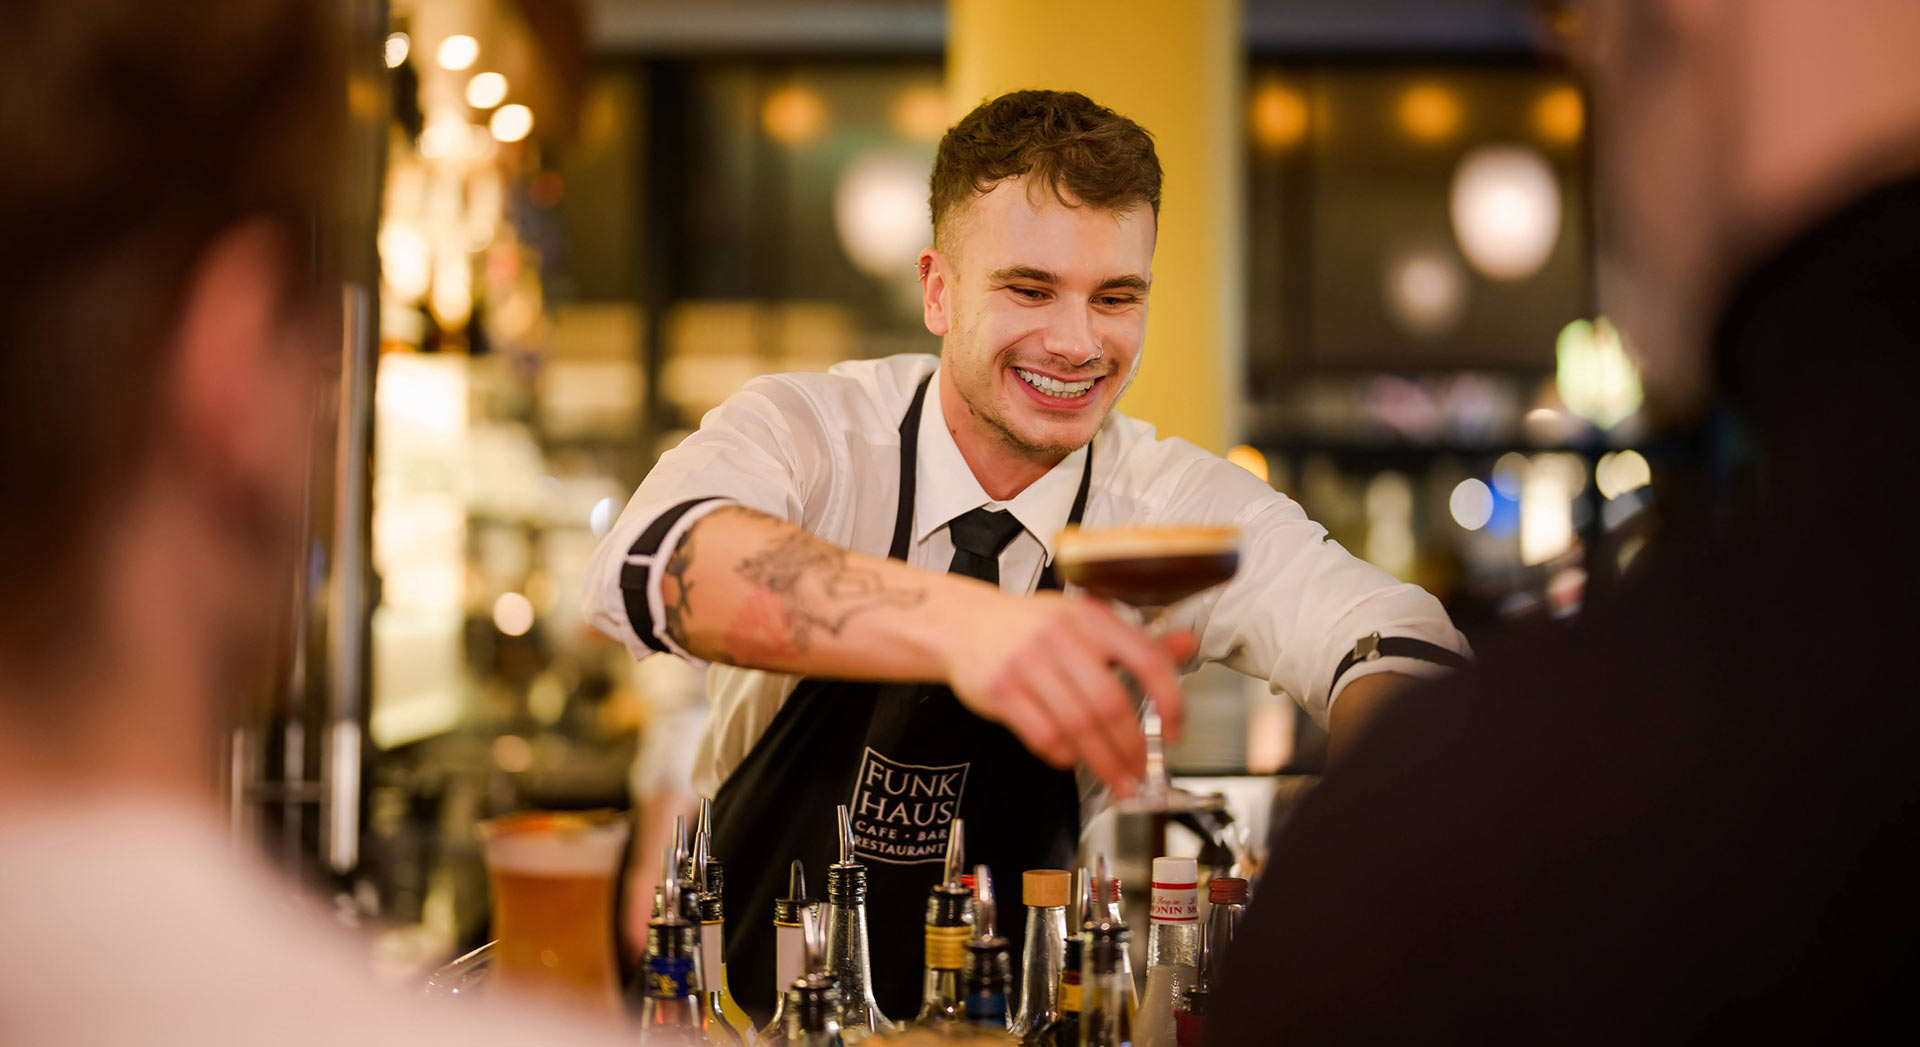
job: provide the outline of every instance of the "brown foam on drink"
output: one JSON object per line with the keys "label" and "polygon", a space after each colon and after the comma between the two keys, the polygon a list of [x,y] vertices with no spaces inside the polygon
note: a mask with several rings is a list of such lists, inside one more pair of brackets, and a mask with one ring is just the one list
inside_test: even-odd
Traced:
{"label": "brown foam on drink", "polygon": [[1239,533],[1238,528],[1211,526],[1067,528],[1056,537],[1057,559],[1065,568],[1091,562],[1164,557],[1221,555],[1237,552]]}

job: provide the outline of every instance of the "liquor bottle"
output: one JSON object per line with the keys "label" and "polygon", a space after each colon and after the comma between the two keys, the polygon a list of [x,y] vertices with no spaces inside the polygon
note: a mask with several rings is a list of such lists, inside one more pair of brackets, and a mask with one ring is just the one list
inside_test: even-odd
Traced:
{"label": "liquor bottle", "polygon": [[[811,970],[806,966],[803,916],[815,914],[816,902],[806,896],[804,864],[796,858],[790,865],[787,896],[774,901],[774,919],[776,947],[775,989],[776,1007],[771,1017],[754,1042],[755,1047],[777,1047],[786,1043],[786,1017],[788,1005],[788,989]],[[824,964],[826,954],[822,943],[819,959]],[[837,984],[835,1006],[839,1007]]]}
{"label": "liquor bottle", "polygon": [[838,806],[840,861],[829,866],[827,881],[827,951],[829,970],[840,986],[843,1015],[843,1036],[850,1046],[876,1033],[890,1032],[895,1027],[880,1010],[872,994],[865,899],[867,888],[866,867],[855,859],[849,807],[843,804]]}
{"label": "liquor bottle", "polygon": [[979,1028],[972,1042],[1013,1044],[1018,1042],[1009,1030],[1008,997],[1012,982],[1010,951],[1007,939],[997,933],[997,905],[990,869],[982,863],[976,866],[974,895],[975,933],[968,945],[965,975],[965,1016],[968,1024]]}
{"label": "liquor bottle", "polygon": [[[1111,908],[1104,908],[1098,921],[1087,928],[1082,970],[1083,998],[1080,1047],[1132,1047],[1131,1014],[1125,983],[1128,979],[1122,961],[1129,944],[1128,928]],[[1104,856],[1096,858],[1095,883],[1108,884]]]}
{"label": "liquor bottle", "polygon": [[700,1026],[702,1013],[695,968],[698,955],[698,926],[682,916],[674,851],[670,848],[665,852],[662,873],[662,909],[649,922],[646,951],[640,983],[643,993],[639,1017],[639,1043],[646,1047],[697,1047],[707,1042]]}
{"label": "liquor bottle", "polygon": [[827,966],[820,927],[812,908],[803,908],[799,912],[804,974],[794,980],[781,997],[781,1010],[784,1014],[783,1042],[794,1047],[845,1047],[842,1032],[843,1011],[841,993]]}
{"label": "liquor bottle", "polygon": [[1094,894],[1090,871],[1085,867],[1078,867],[1074,895],[1074,910],[1068,921],[1074,932],[1064,939],[1057,997],[1057,1013],[1052,1020],[1023,1034],[1022,1047],[1079,1047],[1081,1010],[1083,996],[1082,973],[1086,927],[1095,916]]}
{"label": "liquor bottle", "polygon": [[688,857],[685,877],[697,884],[702,928],[702,957],[709,1012],[715,1015],[744,1041],[754,1030],[750,1019],[730,993],[724,956],[724,864],[711,854],[711,800],[702,798],[698,826],[694,841],[693,854]]}
{"label": "liquor bottle", "polygon": [[1219,878],[1211,881],[1209,887],[1211,909],[1202,939],[1202,949],[1198,983],[1185,994],[1182,1009],[1176,1013],[1176,1047],[1201,1047],[1204,1039],[1205,1022],[1210,993],[1220,982],[1228,949],[1246,910],[1248,897],[1248,882],[1239,878]]}
{"label": "liquor bottle", "polygon": [[[700,927],[700,974],[703,991],[703,1025],[711,1042],[743,1046],[752,1026],[732,998],[727,986],[724,958],[724,908],[719,892],[710,889],[708,852],[710,837],[707,831],[696,833],[691,854],[683,870],[691,875]],[[737,1024],[728,1013],[729,1009],[742,1016]]]}
{"label": "liquor bottle", "polygon": [[963,978],[967,960],[967,947],[973,931],[971,905],[972,896],[961,884],[964,849],[964,819],[955,818],[950,825],[943,881],[930,888],[925,920],[925,968],[921,1008],[912,1023],[915,1030],[957,1025],[964,1022]]}
{"label": "liquor bottle", "polygon": [[1058,992],[1065,952],[1066,926],[1065,910],[1070,889],[1070,874],[1064,870],[1041,869],[1024,871],[1022,881],[1022,902],[1029,908],[1022,954],[1022,987],[1018,1012],[1011,1026],[1012,1033],[1024,1040],[1037,1030],[1043,1029],[1057,1018],[1059,1010]]}
{"label": "liquor bottle", "polygon": [[1196,859],[1162,856],[1153,860],[1146,988],[1136,1019],[1137,1043],[1142,1047],[1176,1047],[1175,1013],[1188,990],[1197,980],[1199,937]]}
{"label": "liquor bottle", "polygon": [[[1101,878],[1095,881],[1096,893],[1105,892],[1104,899],[1096,905],[1114,924],[1125,924],[1122,914],[1123,902],[1122,894],[1123,886],[1120,878]],[[1140,1004],[1137,980],[1132,966],[1130,950],[1122,952],[1120,960],[1123,986],[1128,1001],[1129,1015],[1137,1014]],[[1104,855],[1096,855],[1097,864],[1104,866],[1105,862]]]}

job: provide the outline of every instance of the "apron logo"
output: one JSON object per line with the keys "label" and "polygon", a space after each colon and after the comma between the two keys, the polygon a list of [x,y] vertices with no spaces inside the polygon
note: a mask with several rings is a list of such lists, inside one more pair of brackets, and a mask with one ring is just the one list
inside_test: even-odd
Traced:
{"label": "apron logo", "polygon": [[941,766],[912,765],[891,760],[867,746],[860,766],[851,803],[852,831],[855,850],[864,857],[892,864],[914,864],[943,861],[951,823],[958,814],[970,763]]}

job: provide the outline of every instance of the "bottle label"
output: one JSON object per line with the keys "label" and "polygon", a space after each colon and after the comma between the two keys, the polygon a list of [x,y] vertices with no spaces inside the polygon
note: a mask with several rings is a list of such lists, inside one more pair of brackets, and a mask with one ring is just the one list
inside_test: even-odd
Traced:
{"label": "bottle label", "polygon": [[1059,995],[1059,1005],[1062,1011],[1076,1013],[1081,1010],[1081,985],[1077,982],[1067,982],[1063,980],[1060,986]]}
{"label": "bottle label", "polygon": [[666,957],[657,956],[648,958],[646,972],[646,992],[649,997],[660,999],[675,999],[692,995],[694,960],[690,957]]}
{"label": "bottle label", "polygon": [[701,986],[705,992],[718,992],[722,987],[724,930],[723,921],[702,921],[700,946],[703,976],[707,984]]}
{"label": "bottle label", "polygon": [[951,927],[927,926],[925,930],[925,963],[928,968],[951,970],[960,970],[965,967],[967,950],[971,929],[965,926]]}
{"label": "bottle label", "polygon": [[1152,920],[1162,922],[1196,922],[1198,918],[1197,883],[1166,883],[1155,881],[1153,885],[1150,915]]}

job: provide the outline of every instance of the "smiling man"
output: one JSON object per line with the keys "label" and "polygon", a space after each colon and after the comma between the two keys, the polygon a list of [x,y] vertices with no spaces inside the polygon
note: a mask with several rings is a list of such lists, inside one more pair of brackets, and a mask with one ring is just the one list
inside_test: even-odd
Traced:
{"label": "smiling man", "polygon": [[[919,256],[925,323],[943,352],[840,364],[828,373],[763,376],[726,401],[650,474],[598,551],[586,592],[592,621],[641,656],[660,650],[711,663],[713,711],[697,757],[695,787],[715,799],[716,853],[742,873],[728,882],[730,980],[738,998],[765,1013],[774,958],[765,917],[791,859],[802,858],[817,877],[836,856],[835,805],[851,805],[855,850],[869,869],[876,994],[884,1011],[907,1013],[919,995],[921,910],[955,816],[967,819],[967,855],[1010,884],[1026,869],[1070,864],[1083,813],[1073,768],[1082,766],[1124,794],[1144,771],[1144,738],[1114,666],[1141,682],[1178,734],[1181,668],[1212,660],[1270,681],[1342,736],[1398,681],[1459,660],[1466,646],[1434,598],[1347,554],[1292,502],[1237,466],[1113,411],[1142,359],[1162,175],[1149,134],[1080,94],[1022,90],[982,104],[943,137],[930,182],[935,244]],[[1239,578],[1173,610],[1174,630],[1158,641],[1091,599],[1062,594],[1050,570],[1056,534],[1066,525],[1232,525],[1244,532]],[[1010,906],[1001,924],[1018,941],[1024,907]]]}

